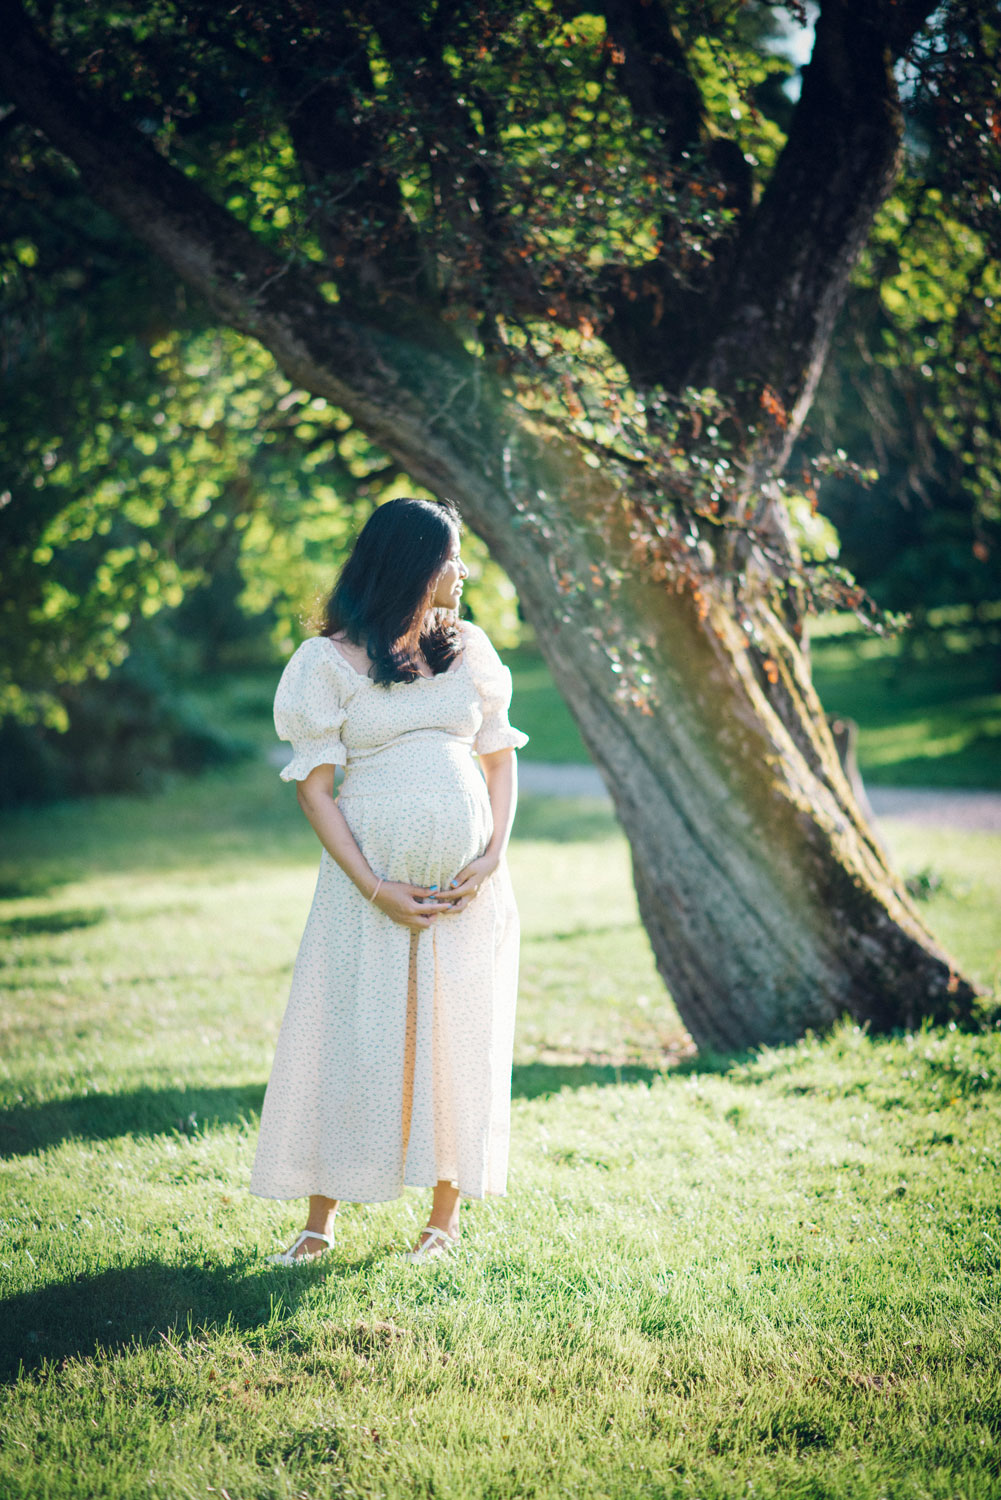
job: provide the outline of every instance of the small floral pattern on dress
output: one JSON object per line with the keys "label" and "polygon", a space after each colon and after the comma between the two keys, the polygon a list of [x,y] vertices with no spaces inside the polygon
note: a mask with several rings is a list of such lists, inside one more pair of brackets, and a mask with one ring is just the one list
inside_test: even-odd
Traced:
{"label": "small floral pattern on dress", "polygon": [[[469,1198],[506,1192],[511,1068],[518,970],[519,917],[505,859],[465,910],[413,935],[374,906],[324,850],[265,1099],[250,1190],[261,1196],[288,1199],[317,1194],[353,1202],[396,1198],[406,1185],[427,1187],[449,1179]],[[377,685],[350,664],[332,641],[320,636],[303,642],[286,666],[275,699],[275,726],[294,751],[282,779],[302,781],[317,764],[347,767],[337,802],[376,876],[442,888],[490,842],[491,807],[475,755],[526,745],[528,737],[510,725],[511,676],[482,629],[463,621],[463,651],[446,672],[409,683]]]}

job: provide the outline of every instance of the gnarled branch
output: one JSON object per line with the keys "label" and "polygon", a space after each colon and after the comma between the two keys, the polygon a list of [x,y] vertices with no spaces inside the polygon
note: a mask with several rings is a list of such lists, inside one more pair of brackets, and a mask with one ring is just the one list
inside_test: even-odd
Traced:
{"label": "gnarled branch", "polygon": [[[822,0],[814,47],[785,146],[759,205],[745,220],[735,256],[719,294],[707,344],[694,369],[692,379],[733,395],[738,374],[753,406],[760,391],[770,389],[777,418],[760,450],[769,462],[784,463],[811,401],[850,274],[877,211],[897,177],[902,126],[892,64],[893,50],[901,44],[900,6],[866,0]],[[913,29],[931,12],[935,0],[914,0],[906,7]],[[769,420],[759,408],[756,414],[764,433]]]}

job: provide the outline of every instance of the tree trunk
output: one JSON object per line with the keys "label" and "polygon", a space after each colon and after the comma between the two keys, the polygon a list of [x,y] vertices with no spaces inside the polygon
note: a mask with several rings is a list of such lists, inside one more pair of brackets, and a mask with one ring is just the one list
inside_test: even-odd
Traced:
{"label": "tree trunk", "polygon": [[[725,1051],[788,1041],[845,1013],[883,1029],[969,1014],[975,992],[927,932],[852,797],[800,649],[774,607],[765,578],[736,616],[726,579],[708,579],[700,597],[657,580],[636,557],[634,500],[618,479],[593,468],[590,456],[541,428],[503,397],[491,368],[469,355],[445,327],[414,315],[409,334],[378,328],[327,302],[307,273],[274,262],[271,251],[117,120],[93,104],[37,38],[14,0],[0,0],[9,46],[0,57],[0,79],[7,93],[78,166],[91,192],[198,291],[226,322],[263,342],[292,381],[340,407],[418,483],[454,500],[513,580],[551,670],[611,791],[631,849],[640,908],[659,968],[697,1044]],[[824,289],[834,266],[842,284],[861,237],[857,215],[841,248],[828,247],[811,281],[807,232],[830,237],[840,220],[834,203],[821,220],[804,212],[794,282],[771,287],[767,305],[730,306],[718,327],[711,368],[734,389],[749,334],[781,306],[795,349],[796,380],[775,382],[787,411],[801,411],[823,354],[836,299]],[[861,214],[871,214],[892,168],[884,148],[872,152],[871,191]],[[764,254],[752,234],[745,243],[748,257]],[[793,162],[801,197],[810,178]],[[771,374],[752,358],[757,385]]]}
{"label": "tree trunk", "polygon": [[[856,807],[794,641],[764,602],[754,612],[758,642],[751,647],[725,611],[715,605],[703,622],[688,597],[662,599],[645,617],[657,620],[663,660],[684,663],[683,673],[662,667],[657,684],[661,701],[650,719],[630,710],[609,713],[608,696],[586,691],[592,676],[578,659],[580,638],[546,653],[588,746],[604,775],[631,845],[640,910],[661,972],[683,1019],[699,1046],[725,1051],[793,1040],[809,1028],[822,1030],[844,1012],[881,1030],[962,1015],[971,996],[950,961],[930,937]],[[800,734],[792,737],[768,700],[775,691],[787,693],[798,712]],[[760,669],[763,657],[778,663],[779,681],[773,688]]]}
{"label": "tree trunk", "polygon": [[[564,449],[554,474],[552,444],[540,470],[509,463],[507,497],[464,486],[463,510],[510,573],[550,668],[608,787],[631,848],[639,906],[661,975],[698,1046],[726,1052],[791,1040],[847,1014],[880,1030],[968,1016],[975,991],[927,931],[852,795],[801,651],[764,595],[750,603],[746,630],[720,599],[699,601],[633,575],[623,582],[561,592],[561,579],[608,579],[629,545],[588,518],[615,508],[617,490]],[[647,673],[652,712],[635,707],[621,685],[630,674]],[[584,524],[561,529],[539,497],[545,485]],[[522,541],[527,495],[535,496],[534,548]]]}

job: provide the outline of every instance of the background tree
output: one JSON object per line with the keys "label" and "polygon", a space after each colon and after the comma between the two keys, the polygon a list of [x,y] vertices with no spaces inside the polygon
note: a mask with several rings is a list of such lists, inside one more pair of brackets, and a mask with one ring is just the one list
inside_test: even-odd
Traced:
{"label": "background tree", "polygon": [[856,806],[841,771],[801,648],[804,610],[822,601],[865,602],[847,578],[799,556],[782,475],[812,400],[852,270],[899,169],[902,123],[897,75],[903,58],[946,143],[950,192],[987,257],[998,149],[987,58],[998,42],[986,9],[964,2],[931,13],[930,0],[823,0],[812,57],[786,135],[753,101],[783,64],[760,53],[748,28],[768,10],[610,0],[584,14],[568,4],[289,6],[114,8],[48,6],[31,21],[19,5],[2,0],[7,48],[0,76],[19,138],[36,128],[77,169],[81,186],[197,292],[217,320],[265,345],[291,384],[333,405],[415,481],[454,498],[508,573],[613,795],[632,846],[639,903],[664,977],[697,1041],[727,1047],[794,1036],[845,1011],[884,1027],[968,1011],[973,992],[927,934]]}
{"label": "background tree", "polygon": [[[5,491],[0,511],[4,587],[0,602],[4,646],[0,672],[0,803],[146,785],[171,765],[192,769],[231,755],[237,746],[200,725],[176,698],[176,678],[240,663],[288,652],[357,528],[380,495],[407,488],[407,478],[329,403],[289,385],[265,350],[210,322],[157,260],[82,195],[63,158],[11,141],[7,159],[6,207],[0,251],[0,314],[6,375],[0,419]],[[470,596],[484,614],[484,593],[498,595],[498,570],[474,547]],[[511,636],[512,599],[497,596],[489,623],[502,640]]]}
{"label": "background tree", "polygon": [[1001,622],[995,609],[1000,588],[997,561],[1001,530],[1001,427],[1001,270],[997,259],[998,199],[989,161],[1001,130],[997,109],[987,101],[981,115],[957,110],[967,70],[986,77],[996,61],[996,30],[982,40],[958,27],[955,15],[916,48],[923,66],[906,71],[907,147],[902,175],[876,218],[868,244],[857,266],[799,451],[843,449],[878,479],[861,495],[855,482],[834,478],[825,484],[821,503],[839,531],[840,559],[881,605],[909,616],[894,680],[901,680],[911,661],[957,649],[954,610],[932,628],[929,615],[942,606],[965,606],[969,620],[961,646],[993,659],[994,681],[1001,682]]}

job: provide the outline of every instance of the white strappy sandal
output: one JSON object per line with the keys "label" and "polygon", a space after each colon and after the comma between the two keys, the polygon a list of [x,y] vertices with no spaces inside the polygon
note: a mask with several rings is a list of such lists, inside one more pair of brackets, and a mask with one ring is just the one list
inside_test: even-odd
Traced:
{"label": "white strappy sandal", "polygon": [[406,1253],[405,1260],[413,1265],[419,1265],[453,1252],[458,1244],[458,1236],[454,1237],[439,1227],[428,1225],[421,1233],[427,1237],[417,1249]]}
{"label": "white strappy sandal", "polygon": [[[268,1257],[270,1263],[278,1265],[293,1266],[298,1266],[317,1259],[325,1255],[334,1244],[334,1236],[315,1231],[305,1230],[298,1237],[292,1245],[285,1251]],[[324,1242],[327,1249],[308,1253],[297,1256],[295,1253],[306,1240],[319,1240]]]}

